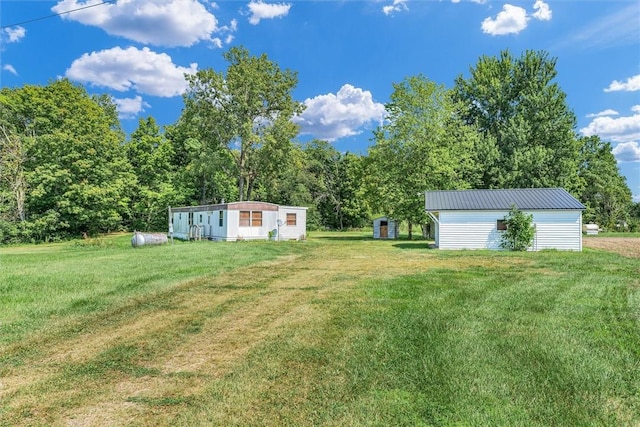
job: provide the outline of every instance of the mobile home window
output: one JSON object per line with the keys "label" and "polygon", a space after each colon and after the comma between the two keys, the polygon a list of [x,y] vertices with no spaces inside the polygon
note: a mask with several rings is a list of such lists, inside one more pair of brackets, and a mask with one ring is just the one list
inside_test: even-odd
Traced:
{"label": "mobile home window", "polygon": [[260,211],[255,211],[251,212],[251,225],[255,227],[261,227],[262,225],[262,212]]}
{"label": "mobile home window", "polygon": [[224,213],[223,211],[219,211],[219,226],[222,227],[223,225],[224,217]]}
{"label": "mobile home window", "polygon": [[503,231],[507,230],[507,225],[505,220],[500,219],[498,220],[497,221],[497,230],[499,231]]}
{"label": "mobile home window", "polygon": [[240,211],[240,215],[239,224],[241,226],[250,226],[250,211]]}
{"label": "mobile home window", "polygon": [[287,213],[286,216],[286,224],[289,226],[296,226],[296,213]]}

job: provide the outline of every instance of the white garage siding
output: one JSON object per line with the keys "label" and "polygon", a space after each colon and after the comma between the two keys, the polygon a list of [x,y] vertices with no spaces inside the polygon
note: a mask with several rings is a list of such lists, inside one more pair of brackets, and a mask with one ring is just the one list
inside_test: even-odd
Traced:
{"label": "white garage siding", "polygon": [[[497,231],[497,221],[502,219],[507,215],[508,211],[446,211],[440,213],[437,239],[436,243],[440,249],[486,249],[501,250],[501,231]],[[552,249],[582,251],[581,219],[581,211],[537,211],[525,212],[533,215],[533,223],[536,229],[532,250]]]}
{"label": "white garage siding", "polygon": [[531,214],[536,231],[531,250],[552,249],[582,251],[582,235],[581,230],[582,212],[586,207],[562,188],[523,188],[516,189],[433,190],[425,192],[425,209],[436,225],[436,246],[442,249],[501,249],[501,233],[498,229],[498,220],[503,220],[514,205],[524,213]]}
{"label": "white garage siding", "polygon": [[506,213],[498,211],[448,211],[444,212],[440,212],[439,220],[438,243],[440,249],[500,249],[500,235],[496,228],[496,221],[503,218]]}
{"label": "white garage siding", "polygon": [[541,211],[539,212],[531,212],[536,229],[536,237],[534,243],[534,250],[552,249],[578,251],[582,251],[582,244],[581,221],[582,223],[581,211]]}

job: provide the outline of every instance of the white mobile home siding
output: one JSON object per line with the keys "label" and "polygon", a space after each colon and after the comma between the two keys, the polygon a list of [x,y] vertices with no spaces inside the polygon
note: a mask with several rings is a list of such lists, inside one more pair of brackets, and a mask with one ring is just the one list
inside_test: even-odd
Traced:
{"label": "white mobile home siding", "polygon": [[173,215],[173,223],[172,221],[173,229],[173,235],[178,238],[183,239],[188,238],[188,213],[184,212],[184,213],[175,212]]}
{"label": "white mobile home siding", "polygon": [[[501,249],[501,232],[497,230],[497,220],[502,219],[507,215],[508,211],[441,211],[439,217],[439,223],[436,230],[436,245],[441,249],[490,249],[497,250]],[[551,210],[524,212],[533,214],[533,222],[536,228],[536,233],[532,250],[552,249],[582,251],[581,211],[557,211]]]}
{"label": "white mobile home siding", "polygon": [[[306,239],[306,213],[307,209],[303,207],[280,206],[278,212],[278,219],[282,225],[278,226],[279,240],[302,240]],[[287,214],[295,214],[296,218],[296,224],[294,225],[287,223]]]}
{"label": "white mobile home siding", "polygon": [[[240,240],[268,239],[272,231],[277,230],[280,235],[280,240],[306,239],[306,207],[281,206],[264,202],[235,202],[227,204],[221,204],[174,208],[171,217],[174,238],[187,239],[196,237],[194,231],[200,230],[200,238],[205,239],[231,241]],[[240,225],[241,212],[249,212],[249,225]],[[252,220],[257,212],[261,214],[261,225]],[[287,215],[291,217],[287,223]],[[295,224],[292,218],[295,214]]]}

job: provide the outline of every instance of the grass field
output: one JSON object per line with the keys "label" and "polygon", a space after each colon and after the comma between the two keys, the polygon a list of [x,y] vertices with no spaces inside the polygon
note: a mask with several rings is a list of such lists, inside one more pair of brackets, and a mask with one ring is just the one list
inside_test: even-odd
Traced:
{"label": "grass field", "polygon": [[623,426],[640,425],[640,259],[590,248],[581,253],[548,252],[524,253],[433,250],[423,241],[373,241],[361,233],[315,233],[305,242],[180,243],[132,249],[129,234],[61,244],[0,248],[0,426],[94,426],[117,425],[151,426],[368,425],[384,426],[455,425],[600,425]]}

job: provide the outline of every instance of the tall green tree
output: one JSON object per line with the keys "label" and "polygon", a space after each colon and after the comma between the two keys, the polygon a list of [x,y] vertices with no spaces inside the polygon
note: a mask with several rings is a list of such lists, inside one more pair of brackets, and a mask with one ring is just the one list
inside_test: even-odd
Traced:
{"label": "tall green tree", "polygon": [[556,59],[541,51],[526,51],[517,59],[508,51],[504,51],[497,57],[482,56],[470,72],[470,76],[466,79],[461,76],[456,78],[454,91],[456,100],[465,105],[460,113],[467,123],[474,125],[494,141],[495,147],[485,150],[482,188],[547,187],[562,187],[575,192],[579,145],[575,135],[576,118],[567,105],[565,94],[554,80],[557,76]]}
{"label": "tall green tree", "polygon": [[308,183],[312,181],[307,173],[307,159],[304,151],[300,145],[294,144],[286,157],[276,164],[268,166],[268,172],[260,176],[256,183],[254,192],[256,199],[284,205],[301,206],[312,206],[313,202]]}
{"label": "tall green tree", "polygon": [[0,112],[0,160],[0,242],[13,240],[18,237],[19,227],[26,219],[26,210],[25,205],[27,188],[25,167],[27,152],[28,138],[17,134],[14,127],[4,116],[8,110],[4,107]]}
{"label": "tall green tree", "polygon": [[166,127],[165,137],[171,142],[174,153],[171,163],[176,170],[174,184],[182,197],[173,203],[188,204],[201,204],[218,203],[238,199],[234,157],[232,151],[207,143],[207,137],[200,134],[183,116],[175,125]]}
{"label": "tall green tree", "polygon": [[615,229],[615,225],[629,220],[629,210],[632,195],[624,176],[620,174],[616,160],[611,151],[611,144],[602,140],[597,136],[581,137],[580,161],[578,174],[581,184],[579,198],[587,208],[583,215],[584,222],[593,222],[610,229]]}
{"label": "tall green tree", "polygon": [[297,74],[289,70],[282,70],[264,54],[257,57],[251,55],[244,47],[232,47],[223,57],[230,63],[225,74],[211,69],[199,70],[196,74],[187,76],[189,88],[184,97],[185,104],[184,119],[197,130],[200,141],[213,151],[224,148],[230,151],[235,159],[239,200],[250,199],[257,179],[280,161],[291,149],[291,139],[297,135],[298,128],[290,119],[296,114],[302,112],[303,106],[292,99],[292,92],[297,84]]}
{"label": "tall green tree", "polygon": [[161,230],[167,227],[167,207],[180,200],[181,196],[175,182],[175,169],[171,162],[174,156],[174,151],[170,141],[161,133],[160,128],[152,117],[139,120],[138,128],[131,134],[130,139],[124,146],[127,157],[136,177],[136,181],[130,196],[130,209],[129,228],[146,231],[151,230]]}
{"label": "tall green tree", "polygon": [[464,123],[456,113],[458,108],[445,88],[431,81],[423,75],[409,77],[400,83],[395,84],[390,103],[386,105],[389,120],[374,132],[375,144],[369,148],[367,169],[369,173],[367,183],[369,200],[374,210],[396,220],[408,222],[411,237],[413,224],[424,224],[427,220],[422,195],[425,190],[467,188],[476,180],[479,173],[475,165],[474,149],[482,144],[483,137]]}
{"label": "tall green tree", "polygon": [[25,221],[26,217],[25,207],[26,187],[25,169],[24,168],[27,158],[25,137],[16,134],[14,128],[8,123],[4,123],[0,122],[0,196],[2,199],[0,215],[5,216],[5,220]]}
{"label": "tall green tree", "polygon": [[122,147],[124,136],[120,128],[115,107],[108,96],[89,96],[84,89],[62,79],[45,86],[27,86],[17,89],[2,89],[2,107],[10,109],[10,124],[20,138],[28,142],[24,167],[25,181],[28,191],[25,196],[25,223],[31,225],[25,229],[25,238],[40,240],[58,236],[88,234],[118,229],[128,208],[127,195],[133,181],[133,176]]}
{"label": "tall green tree", "polygon": [[307,184],[319,216],[320,224],[325,228],[342,230],[362,227],[368,224],[371,216],[370,209],[364,193],[364,177],[368,172],[365,168],[364,158],[350,153],[342,154],[326,141],[315,140],[308,143],[304,149],[307,160],[306,167]]}

